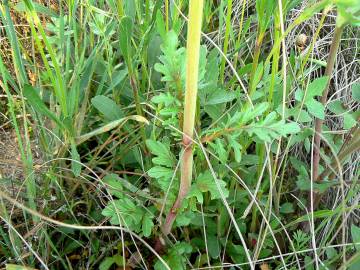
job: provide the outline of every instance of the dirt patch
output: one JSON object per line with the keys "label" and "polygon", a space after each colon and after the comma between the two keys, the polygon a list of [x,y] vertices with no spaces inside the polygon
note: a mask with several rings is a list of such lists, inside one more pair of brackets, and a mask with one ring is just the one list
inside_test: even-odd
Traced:
{"label": "dirt patch", "polygon": [[[0,181],[7,179],[16,180],[24,179],[24,172],[16,134],[12,128],[12,124],[10,120],[7,103],[8,101],[1,82],[3,81],[0,73]],[[30,27],[23,12],[17,12],[14,8],[19,1],[20,0],[9,0],[9,8],[10,14],[22,52],[32,52],[34,49],[34,44],[32,38],[31,39]],[[16,80],[16,75],[13,58],[13,50],[7,37],[6,30],[1,19],[0,20],[0,54],[5,65],[8,71],[14,80]],[[34,164],[39,164],[41,163],[39,147],[36,139],[32,139],[31,144],[31,148],[33,156]],[[37,0],[33,2],[42,5],[56,12],[59,10],[59,3],[55,0]],[[35,80],[33,71],[26,64],[25,69],[26,69],[29,81],[33,84]],[[44,26],[51,20],[43,14],[39,14],[40,20]],[[41,59],[35,50],[35,55],[37,62],[41,62]],[[15,107],[23,105],[17,104],[18,99],[14,98]],[[16,94],[8,84],[11,93]]]}
{"label": "dirt patch", "polygon": [[17,138],[14,130],[7,131],[1,128],[0,133],[0,177],[5,178],[19,178],[24,175],[22,175],[22,171],[23,171],[20,152],[17,145]]}
{"label": "dirt patch", "polygon": [[[17,37],[17,41],[20,46],[22,55],[26,61],[31,63],[34,56],[39,66],[41,66],[42,61],[39,52],[36,50],[34,42],[31,36],[31,31],[29,23],[24,12],[18,12],[15,7],[21,1],[17,0],[9,0],[9,11],[12,23],[16,32]],[[16,78],[15,68],[13,58],[13,49],[7,36],[6,30],[3,22],[0,18],[0,54],[4,63],[6,68],[14,79]],[[33,0],[34,4],[39,4],[55,12],[59,12],[59,5],[58,1],[52,0],[38,0],[34,2]],[[30,65],[24,65],[28,76],[29,81],[33,84],[36,80],[36,73]],[[51,22],[51,19],[42,13],[38,13],[39,18],[44,28],[47,23]]]}
{"label": "dirt patch", "polygon": [[[4,187],[6,191],[11,193],[16,192],[23,182],[26,176],[25,175],[23,163],[21,159],[21,153],[19,149],[18,143],[18,139],[16,133],[14,129],[8,129],[0,128],[0,184],[3,189]],[[31,139],[31,150],[33,158],[34,164],[36,167],[36,164],[41,164],[42,161],[38,145],[35,139]]]}

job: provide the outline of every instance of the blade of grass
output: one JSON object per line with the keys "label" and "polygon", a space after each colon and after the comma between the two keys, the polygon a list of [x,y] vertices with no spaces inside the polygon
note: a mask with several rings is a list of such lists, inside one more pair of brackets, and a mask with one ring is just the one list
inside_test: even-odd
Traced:
{"label": "blade of grass", "polygon": [[[65,117],[69,116],[68,112],[67,99],[67,93],[65,89],[65,85],[63,80],[63,76],[54,51],[46,35],[45,31],[39,18],[34,8],[33,4],[31,0],[24,0],[27,8],[28,22],[29,22],[33,38],[34,38],[39,50],[46,68],[48,74],[52,82],[52,85],[55,91],[56,96],[61,107],[61,112]],[[56,77],[54,77],[52,68],[50,68],[50,64],[46,56],[41,40],[44,42],[45,48],[49,54],[51,59],[52,64],[54,67]],[[36,29],[40,32],[41,41],[39,35]]]}
{"label": "blade of grass", "polygon": [[[224,41],[223,49],[223,53],[226,55],[227,55],[228,47],[229,44],[230,30],[232,26],[231,25],[232,4],[232,0],[228,0],[227,3],[227,8],[226,25]],[[220,74],[220,80],[223,84],[224,83],[225,73],[225,64],[226,62],[224,58],[223,58],[221,63]]]}
{"label": "blade of grass", "polygon": [[138,115],[133,115],[135,116],[130,116],[113,121],[101,127],[90,132],[80,136],[76,138],[76,144],[80,144],[94,136],[107,132],[115,128],[121,124],[122,124],[128,120],[134,120],[139,122],[142,123],[148,124],[148,120],[147,119],[143,117]]}
{"label": "blade of grass", "polygon": [[17,38],[15,29],[11,18],[9,6],[9,2],[10,1],[6,0],[4,2],[4,7],[0,6],[0,16],[3,20],[3,24],[6,26],[5,29],[11,45],[11,47],[13,51],[13,56],[15,71],[16,74],[20,83],[21,84],[28,83],[28,79],[26,73],[25,66],[23,63],[19,46],[19,42]]}

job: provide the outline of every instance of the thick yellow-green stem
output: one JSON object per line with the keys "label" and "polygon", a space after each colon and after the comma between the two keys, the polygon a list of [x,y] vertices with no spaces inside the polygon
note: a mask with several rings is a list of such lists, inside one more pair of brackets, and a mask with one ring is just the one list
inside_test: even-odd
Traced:
{"label": "thick yellow-green stem", "polygon": [[181,164],[181,174],[180,187],[177,199],[167,216],[163,229],[163,233],[166,235],[170,233],[174,221],[179,208],[180,208],[184,198],[187,194],[191,184],[193,163],[192,142],[195,119],[198,83],[198,71],[199,63],[200,43],[203,7],[203,0],[190,0],[189,9],[189,18],[187,42],[186,86],[184,108],[183,137],[183,147],[184,147]]}

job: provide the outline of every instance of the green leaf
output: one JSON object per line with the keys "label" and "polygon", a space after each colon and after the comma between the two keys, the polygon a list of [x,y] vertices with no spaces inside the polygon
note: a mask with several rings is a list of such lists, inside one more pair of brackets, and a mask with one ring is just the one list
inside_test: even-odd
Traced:
{"label": "green leaf", "polygon": [[304,94],[305,94],[303,90],[299,89],[297,89],[295,93],[295,100],[300,101],[302,101],[303,97],[304,99]]}
{"label": "green leaf", "polygon": [[215,140],[215,144],[211,143],[209,143],[212,147],[217,155],[217,156],[222,163],[226,163],[227,162],[228,154],[227,149],[226,151],[225,146],[223,140],[218,138],[218,139]]}
{"label": "green leaf", "polygon": [[339,27],[348,24],[355,26],[360,26],[360,1],[356,0],[337,0],[336,2],[338,13],[336,24],[338,28]]}
{"label": "green leaf", "polygon": [[193,218],[194,218],[195,214],[193,211],[189,210],[190,211],[180,212],[177,216],[175,222],[177,227],[188,226]]}
{"label": "green leaf", "polygon": [[142,228],[143,234],[145,237],[149,237],[151,235],[152,229],[154,226],[154,224],[152,220],[152,216],[151,214],[147,212],[144,216],[142,222]]}
{"label": "green leaf", "polygon": [[196,187],[202,192],[210,192],[212,200],[221,198],[221,195],[219,191],[215,182],[216,181],[217,181],[226,199],[227,196],[228,198],[229,192],[226,188],[226,184],[227,183],[222,180],[218,179],[215,180],[210,172],[206,172],[201,174],[196,178],[195,183]]}
{"label": "green leaf", "polygon": [[351,226],[351,234],[353,242],[353,243],[357,243],[357,245],[355,245],[356,250],[359,251],[360,251],[360,227],[357,226],[353,224]]}
{"label": "green leaf", "polygon": [[69,241],[66,245],[63,250],[62,249],[63,254],[70,254],[75,252],[78,248],[82,247],[84,243],[80,240],[78,241]]}
{"label": "green leaf", "polygon": [[133,19],[135,18],[137,6],[136,8],[136,2],[132,1],[123,1],[124,9],[126,15]]}
{"label": "green leaf", "polygon": [[220,105],[208,105],[204,107],[204,111],[215,121],[219,119],[222,115],[224,110],[223,109],[224,106]]}
{"label": "green leaf", "polygon": [[124,195],[123,190],[123,186],[119,180],[120,180],[118,175],[114,174],[107,174],[103,179],[103,181],[106,185],[107,183],[107,189],[108,189],[110,194],[115,196],[118,198],[122,198]]}
{"label": "green leaf", "polygon": [[[175,244],[168,253],[168,254],[164,255],[163,258],[169,266],[171,270],[185,270],[186,268],[186,261],[187,263],[186,254],[187,254],[191,253],[192,249],[192,248],[189,244],[182,242]],[[157,261],[154,266],[154,270],[166,270],[169,268],[167,268],[163,265],[161,261],[157,260]]]}
{"label": "green leaf", "polygon": [[92,104],[96,109],[102,113],[107,120],[112,121],[117,120],[123,117],[124,115],[119,106],[113,100],[108,97],[102,95],[98,95],[91,99]]}
{"label": "green leaf", "polygon": [[296,184],[299,189],[299,190],[303,191],[307,191],[310,190],[310,181],[306,179],[301,178],[297,180],[296,183]]}
{"label": "green leaf", "polygon": [[323,105],[319,102],[313,99],[310,99],[305,103],[309,112],[309,113],[318,118],[324,120],[325,118],[325,109]]}
{"label": "green leaf", "polygon": [[[149,67],[147,68],[153,68],[155,64],[158,60],[159,56],[161,55],[161,51],[160,47],[162,42],[162,38],[158,35],[153,35],[155,36],[151,37],[148,45],[147,48],[148,65]],[[154,73],[153,76],[153,81],[154,79],[157,83],[160,79],[158,78],[160,78],[158,73]]]}
{"label": "green leaf", "polygon": [[68,129],[65,126],[53,112],[49,110],[42,100],[38,94],[36,89],[30,85],[25,84],[24,87],[23,94],[24,96],[30,104],[30,105],[34,107],[35,111],[36,111],[52,120],[57,124],[59,128],[60,128],[64,130]]}
{"label": "green leaf", "polygon": [[314,263],[312,258],[308,256],[305,256],[305,265],[304,269],[307,270],[314,270]]}
{"label": "green leaf", "polygon": [[354,116],[352,115],[354,114],[346,113],[344,115],[344,129],[351,129],[353,127],[357,124],[357,122]]}
{"label": "green leaf", "polygon": [[331,102],[330,102],[327,107],[329,110],[335,114],[342,114],[346,111],[343,106],[341,101],[339,100],[335,100]]}
{"label": "green leaf", "polygon": [[[301,122],[311,122],[312,120],[311,116],[304,110],[301,110],[299,114],[298,121]],[[297,118],[297,113],[296,116]]]}
{"label": "green leaf", "polygon": [[223,89],[218,89],[214,91],[213,90],[212,94],[207,97],[207,100],[204,105],[214,105],[218,104],[225,103],[229,102],[233,100],[237,97],[236,92],[232,91],[227,91]]}
{"label": "green leaf", "polygon": [[[157,270],[168,270],[168,268],[159,260],[158,259],[154,266],[154,269]],[[165,259],[166,263],[169,264],[169,260],[168,262],[167,257],[164,256],[163,259]]]}
{"label": "green leaf", "polygon": [[73,172],[75,176],[79,176],[81,172],[81,162],[79,153],[78,153],[76,145],[74,141],[72,139],[71,146],[71,156],[72,160],[71,162],[72,172]]}
{"label": "green leaf", "polygon": [[166,38],[166,30],[165,23],[163,17],[163,16],[160,10],[158,10],[156,16],[156,25],[157,31],[163,40],[164,39]]}
{"label": "green leaf", "polygon": [[304,129],[298,133],[292,136],[290,141],[289,142],[289,147],[297,143],[303,143],[304,141],[305,140],[313,134],[313,130],[309,128],[306,128]]}
{"label": "green leaf", "polygon": [[279,129],[279,134],[283,136],[286,136],[290,134],[295,134],[301,131],[301,130],[299,126],[296,122],[285,123],[285,125],[281,120],[282,128]]}
{"label": "green leaf", "polygon": [[153,103],[158,104],[162,104],[166,106],[168,106],[176,102],[176,98],[168,92],[165,93],[162,93],[153,97],[151,100]]}
{"label": "green leaf", "polygon": [[[325,192],[326,190],[335,185],[336,185],[336,182],[332,181],[323,181],[320,183],[313,183],[313,189],[321,193]],[[309,191],[311,188],[311,184],[309,178],[307,178],[299,177],[296,183],[299,189],[303,191]]]}
{"label": "green leaf", "polygon": [[261,79],[263,75],[264,70],[264,66],[263,62],[260,62],[258,65],[254,75],[253,89],[252,90],[256,89],[257,86],[261,80]]}
{"label": "green leaf", "polygon": [[141,228],[141,223],[144,213],[144,209],[136,205],[131,199],[125,197],[118,200],[114,200],[113,202],[109,202],[109,204],[103,209],[102,214],[103,216],[110,217],[110,223],[114,225],[120,225],[126,226],[130,229],[136,232],[139,232]]}
{"label": "green leaf", "polygon": [[155,70],[163,75],[162,81],[169,82],[172,89],[178,89],[179,85],[181,86],[183,80],[185,76],[185,49],[183,48],[178,49],[178,38],[176,33],[172,30],[166,34],[165,40],[161,47],[163,54],[159,58],[161,63],[156,63],[154,66]]}
{"label": "green leaf", "polygon": [[[163,258],[168,264],[171,270],[185,270],[186,268],[186,263],[187,261],[186,254],[190,254],[192,252],[192,248],[190,244],[183,242],[177,242],[179,243],[175,244]],[[154,266],[154,270],[166,270],[167,268],[163,265],[161,261],[158,260]]]}
{"label": "green leaf", "polygon": [[229,146],[233,149],[235,157],[235,161],[239,163],[241,162],[241,152],[242,148],[241,144],[237,141],[235,136],[228,136],[229,144]]}
{"label": "green leaf", "polygon": [[326,87],[327,84],[329,79],[328,76],[324,76],[316,79],[310,83],[308,87],[306,92],[306,96],[304,97],[305,93],[305,92],[300,89],[297,90],[295,94],[295,99],[301,102],[304,99],[304,103],[309,112],[309,113],[318,118],[323,120],[325,117],[325,109],[323,105],[315,99],[314,98],[314,97],[319,96],[321,96]]}
{"label": "green leaf", "polygon": [[230,243],[229,244],[229,248],[228,246],[227,251],[231,257],[232,260],[236,263],[243,263],[247,261],[246,257],[246,253],[242,245],[237,245],[232,242]]}
{"label": "green leaf", "polygon": [[150,177],[157,178],[171,178],[174,173],[174,170],[160,166],[154,166],[156,167],[152,167],[149,171],[148,169],[148,174]]}
{"label": "green leaf", "polygon": [[146,144],[148,148],[153,155],[156,155],[156,157],[152,159],[153,163],[157,165],[162,165],[168,167],[173,167],[175,164],[175,158],[173,154],[171,153],[170,148],[169,146],[162,143],[158,141],[150,140],[146,140]]}
{"label": "green leaf", "polygon": [[156,179],[161,189],[165,192],[167,192],[169,185],[174,173],[174,170],[172,169],[160,166],[155,166],[148,170],[148,175],[151,177]]}
{"label": "green leaf", "polygon": [[241,164],[242,165],[246,166],[257,165],[259,164],[259,156],[250,154],[246,155],[245,155],[242,157]]}
{"label": "green leaf", "polygon": [[264,102],[263,103],[257,104],[252,108],[248,108],[244,107],[243,110],[245,111],[237,112],[228,120],[227,126],[241,126],[247,124],[250,120],[254,120],[257,117],[261,115],[268,109],[270,103]]}
{"label": "green leaf", "polygon": [[244,124],[248,122],[250,120],[252,120],[261,115],[269,108],[269,104],[268,102],[264,102],[259,104],[258,104],[252,109],[248,109],[245,111],[243,116],[240,122]]}
{"label": "green leaf", "polygon": [[131,52],[131,48],[130,44],[132,35],[133,25],[132,19],[130,17],[124,16],[126,17],[121,18],[119,25],[120,31],[120,35],[119,39],[120,43],[120,47],[122,54],[123,55],[128,66],[129,66],[133,63],[130,63]]}
{"label": "green leaf", "polygon": [[352,86],[351,90],[352,92],[352,97],[355,101],[360,102],[360,83],[354,83]]}
{"label": "green leaf", "polygon": [[[139,189],[140,188],[136,186],[131,183],[127,180],[118,176],[119,175],[114,174],[110,174],[111,181],[109,180],[106,181],[107,184],[113,186],[114,190],[110,189],[111,192],[115,192],[118,191],[118,193],[112,195],[122,198],[124,194],[120,192],[124,188],[131,192],[149,200],[156,201],[161,201],[151,196],[150,196],[147,191]],[[102,180],[104,181],[106,177],[107,176]]]}
{"label": "green leaf", "polygon": [[111,266],[115,263],[115,259],[112,257],[106,257],[101,263],[99,266],[99,270],[106,270],[110,269]]}
{"label": "green leaf", "polygon": [[323,92],[325,89],[328,82],[329,78],[328,76],[323,76],[312,81],[309,85],[307,89],[307,92],[305,100],[307,100],[312,98],[315,96],[322,96]]}
{"label": "green leaf", "polygon": [[[305,122],[310,122],[313,120],[311,116],[309,115],[307,111],[303,110],[298,110],[300,109],[298,105],[297,107],[289,109],[287,108],[285,111],[285,118],[293,117],[296,120],[298,120],[298,122],[307,123]],[[280,114],[282,114],[282,105],[280,105],[277,109],[276,111]]]}
{"label": "green leaf", "polygon": [[337,256],[337,252],[335,248],[331,247],[327,248],[326,247],[326,252],[327,258],[331,260],[332,259],[336,257]]}
{"label": "green leaf", "polygon": [[200,191],[196,184],[193,184],[190,189],[189,194],[188,192],[187,198],[196,197],[197,201],[201,204],[203,204],[203,196],[201,190]]}
{"label": "green leaf", "polygon": [[117,254],[113,256],[115,262],[118,267],[123,266],[124,261],[122,256],[118,254]]}
{"label": "green leaf", "polygon": [[114,71],[111,78],[111,82],[110,86],[107,90],[107,92],[109,92],[113,90],[116,87],[125,79],[128,74],[128,70],[126,69],[121,69],[123,70]]}
{"label": "green leaf", "polygon": [[337,115],[342,115],[344,120],[344,129],[349,129],[356,125],[357,122],[356,119],[353,114],[349,113],[344,107],[340,100],[335,100],[328,105],[328,109],[332,112]]}
{"label": "green leaf", "polygon": [[246,129],[250,136],[254,133],[257,137],[266,142],[270,142],[274,139],[277,139],[283,136],[284,137],[290,134],[295,134],[300,132],[300,128],[298,124],[294,122],[286,123],[282,120],[278,121],[276,119],[277,117],[276,112],[272,112],[267,115],[265,119],[254,124],[248,126]]}
{"label": "green leaf", "polygon": [[349,266],[348,269],[351,270],[356,270],[360,269],[360,252],[358,252],[352,256],[355,256],[353,260],[351,261]]}
{"label": "green leaf", "polygon": [[[200,84],[199,88],[201,88],[203,84],[207,84],[208,83],[207,81],[203,82],[204,77],[206,73],[207,55],[207,48],[205,45],[201,45],[200,48],[199,64],[198,73],[198,82],[200,82]],[[181,67],[183,72],[184,72],[185,75],[185,67],[186,65],[184,61],[183,65],[185,65]],[[213,80],[209,83],[214,83],[214,80]],[[185,76],[184,74],[184,78],[185,80]]]}
{"label": "green leaf", "polygon": [[123,266],[123,257],[121,255],[117,254],[112,257],[107,257],[101,262],[99,266],[99,270],[106,270],[110,269],[113,264],[116,264],[118,266]]}
{"label": "green leaf", "polygon": [[294,212],[294,208],[292,203],[287,202],[287,203],[282,204],[280,209],[280,213],[287,214],[292,213]]}
{"label": "green leaf", "polygon": [[219,77],[219,53],[215,48],[211,50],[207,58],[208,60],[206,64],[206,71],[204,79],[206,83],[210,83],[210,85],[217,85]]}
{"label": "green leaf", "polygon": [[220,248],[219,241],[216,236],[212,235],[208,235],[207,238],[207,242],[209,254],[211,257],[211,258],[215,259],[219,257],[220,255]]}

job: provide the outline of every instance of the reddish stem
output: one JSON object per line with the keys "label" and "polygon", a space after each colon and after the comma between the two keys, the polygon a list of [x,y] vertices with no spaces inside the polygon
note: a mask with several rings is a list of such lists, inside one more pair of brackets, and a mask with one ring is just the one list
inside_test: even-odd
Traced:
{"label": "reddish stem", "polygon": [[191,185],[192,171],[193,156],[192,149],[192,143],[185,134],[183,138],[184,148],[184,152],[182,157],[181,172],[182,170],[181,177],[180,186],[178,196],[175,202],[167,216],[163,229],[163,233],[167,236],[170,232],[176,217],[178,211],[181,207],[181,205],[189,190]]}
{"label": "reddish stem", "polygon": [[[344,25],[340,26],[336,26],[334,35],[332,41],[328,58],[325,72],[324,76],[329,76],[329,79],[321,98],[321,103],[325,106],[327,102],[327,97],[329,90],[330,81],[333,70],[338,48],[339,48],[341,37],[344,27]],[[322,179],[317,176],[319,176],[320,154],[320,146],[321,140],[322,126],[324,121],[322,119],[316,118],[315,123],[314,147],[313,154],[313,168],[312,177],[313,181],[320,182]],[[308,196],[315,196],[314,197],[314,201],[318,201],[319,194],[314,192]],[[310,201],[310,197],[309,200]]]}

